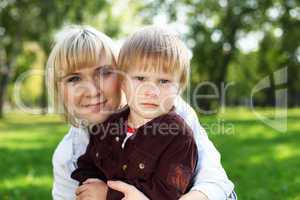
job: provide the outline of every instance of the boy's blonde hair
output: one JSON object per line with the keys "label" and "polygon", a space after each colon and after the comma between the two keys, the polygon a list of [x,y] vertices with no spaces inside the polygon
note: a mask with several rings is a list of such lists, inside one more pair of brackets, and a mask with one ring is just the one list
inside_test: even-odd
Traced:
{"label": "boy's blonde hair", "polygon": [[118,68],[122,71],[126,72],[131,69],[137,67],[142,70],[148,71],[149,70],[159,71],[161,70],[166,73],[179,74],[180,76],[179,85],[180,83],[180,90],[184,89],[187,83],[189,75],[190,59],[188,50],[184,43],[181,40],[178,34],[170,29],[164,27],[152,26],[148,26],[138,31],[128,38],[124,44],[121,48],[118,58]]}
{"label": "boy's blonde hair", "polygon": [[104,34],[89,26],[83,25],[70,25],[65,27],[55,35],[54,45],[47,62],[47,69],[46,74],[49,97],[52,104],[53,111],[60,114],[64,114],[68,121],[73,124],[75,119],[69,114],[60,96],[60,92],[59,83],[62,77],[77,70],[95,66],[102,59],[106,58],[112,66],[116,66],[115,50],[112,42],[110,38]]}

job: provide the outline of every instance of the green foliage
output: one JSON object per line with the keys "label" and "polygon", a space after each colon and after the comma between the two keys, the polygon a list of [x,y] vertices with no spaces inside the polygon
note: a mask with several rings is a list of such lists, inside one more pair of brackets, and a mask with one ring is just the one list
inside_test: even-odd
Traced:
{"label": "green foliage", "polygon": [[[300,2],[295,0],[269,0],[265,1],[253,0],[199,0],[165,1],[160,0],[150,2],[147,6],[149,17],[164,12],[168,17],[169,22],[173,22],[176,20],[182,21],[183,16],[187,16],[183,23],[189,29],[186,38],[187,43],[192,49],[193,54],[192,65],[192,84],[195,85],[202,81],[210,81],[220,87],[221,82],[239,79],[235,89],[231,90],[231,104],[236,104],[242,101],[246,96],[249,100],[251,90],[257,81],[269,75],[271,79],[271,88],[267,89],[259,95],[257,103],[262,106],[265,105],[270,106],[274,104],[274,96],[275,90],[273,72],[284,67],[288,67],[288,86],[291,92],[289,94],[289,105],[293,106],[299,104],[299,91],[300,87],[298,81],[300,78],[300,14]],[[254,32],[259,33],[262,38],[257,38],[258,42],[258,48],[248,52],[243,51],[239,45],[237,45],[239,40],[244,38],[248,34],[254,34]],[[214,101],[204,99],[198,104],[214,104]],[[201,94],[209,94],[211,90],[203,87],[200,91]],[[255,76],[248,76],[250,74]]]}

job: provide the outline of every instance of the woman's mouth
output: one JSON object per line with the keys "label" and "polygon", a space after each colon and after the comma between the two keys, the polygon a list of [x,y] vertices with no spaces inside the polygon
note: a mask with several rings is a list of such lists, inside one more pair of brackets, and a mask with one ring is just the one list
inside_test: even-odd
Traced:
{"label": "woman's mouth", "polygon": [[106,99],[105,101],[93,103],[85,105],[84,107],[87,108],[93,112],[99,112],[103,107],[107,101]]}

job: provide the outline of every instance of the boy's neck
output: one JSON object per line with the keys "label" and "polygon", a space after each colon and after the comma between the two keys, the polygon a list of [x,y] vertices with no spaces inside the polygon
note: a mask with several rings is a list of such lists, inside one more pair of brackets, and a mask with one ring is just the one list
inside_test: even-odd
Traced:
{"label": "boy's neck", "polygon": [[152,120],[153,119],[146,119],[139,115],[135,112],[131,110],[130,111],[128,118],[128,125],[133,128],[138,128],[143,125]]}

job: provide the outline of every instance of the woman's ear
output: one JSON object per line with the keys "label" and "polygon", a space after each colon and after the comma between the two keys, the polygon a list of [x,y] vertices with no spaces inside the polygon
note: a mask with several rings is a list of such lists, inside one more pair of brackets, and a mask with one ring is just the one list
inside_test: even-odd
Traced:
{"label": "woman's ear", "polygon": [[120,86],[122,87],[120,87],[123,92],[126,88],[125,81],[124,79],[123,79],[120,80]]}
{"label": "woman's ear", "polygon": [[120,106],[121,108],[125,106],[127,103],[126,97],[124,92],[125,91],[121,90],[121,97]]}
{"label": "woman's ear", "polygon": [[179,83],[177,86],[177,95],[180,96],[184,90],[183,88]]}

